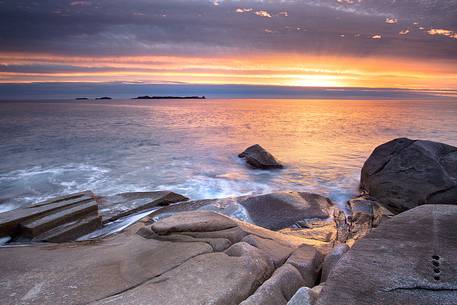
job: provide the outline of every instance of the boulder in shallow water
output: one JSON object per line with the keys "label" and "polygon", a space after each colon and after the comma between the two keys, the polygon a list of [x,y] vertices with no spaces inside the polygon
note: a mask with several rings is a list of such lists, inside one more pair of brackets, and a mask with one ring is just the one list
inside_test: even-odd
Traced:
{"label": "boulder in shallow water", "polygon": [[379,226],[347,252],[330,274],[317,303],[319,305],[351,305],[356,304],[365,305],[405,304],[416,305],[430,304],[456,305],[457,295],[457,238],[455,232],[455,225],[457,221],[457,205],[423,205],[400,214]]}
{"label": "boulder in shallow water", "polygon": [[283,165],[278,162],[271,154],[262,147],[257,144],[252,146],[251,146],[241,153],[239,155],[240,158],[244,158],[248,164],[255,168],[264,169],[283,168]]}
{"label": "boulder in shallow water", "polygon": [[361,177],[361,189],[375,198],[390,211],[397,213],[410,209],[423,204],[457,204],[457,147],[431,141],[415,140],[400,138],[384,144],[376,148],[363,166]]}

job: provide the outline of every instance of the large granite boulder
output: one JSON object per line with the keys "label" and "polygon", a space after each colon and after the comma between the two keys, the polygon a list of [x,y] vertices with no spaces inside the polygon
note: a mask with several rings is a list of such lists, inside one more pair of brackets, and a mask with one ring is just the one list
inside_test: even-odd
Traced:
{"label": "large granite boulder", "polygon": [[270,297],[280,301],[274,305],[285,305],[300,286],[313,286],[318,278],[322,255],[315,248],[301,244],[300,238],[289,236],[226,217],[212,212],[199,211],[180,213],[143,227],[136,234],[130,229],[121,234],[103,240],[55,245],[40,245],[0,248],[0,298],[4,304],[116,304],[187,305],[213,304],[217,305],[262,304]]}
{"label": "large granite boulder", "polygon": [[240,158],[244,158],[248,164],[255,168],[264,169],[281,168],[283,167],[271,154],[258,144],[254,144],[256,145],[251,146],[241,153],[239,155]]}
{"label": "large granite boulder", "polygon": [[403,304],[420,305],[427,304],[456,305],[457,295],[457,234],[455,234],[455,225],[457,221],[457,205],[422,205],[394,217],[374,230],[347,252],[330,274],[317,303],[319,305],[368,305]]}
{"label": "large granite boulder", "polygon": [[450,204],[457,203],[457,147],[435,142],[400,138],[384,144],[376,148],[363,166],[361,177],[361,189],[375,198],[388,209],[396,213],[410,209],[423,204]]}

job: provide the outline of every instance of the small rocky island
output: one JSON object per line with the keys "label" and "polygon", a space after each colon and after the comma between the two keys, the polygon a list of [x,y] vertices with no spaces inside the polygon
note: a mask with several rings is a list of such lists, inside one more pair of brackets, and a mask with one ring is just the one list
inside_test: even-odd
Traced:
{"label": "small rocky island", "polygon": [[[201,200],[191,200],[181,195],[165,191],[98,196],[89,191],[60,197],[0,214],[0,235],[5,246],[0,247],[0,298],[3,304],[61,304],[244,305],[327,305],[435,304],[455,305],[457,297],[457,237],[455,230],[457,219],[457,147],[429,141],[396,139],[376,148],[364,165],[361,173],[360,194],[341,207],[319,194],[287,191],[261,195]],[[126,219],[134,220],[124,226]],[[115,226],[120,230],[107,230]]]}
{"label": "small rocky island", "polygon": [[133,99],[140,100],[152,100],[171,99],[206,99],[206,97],[204,96],[151,96],[145,95],[147,96],[139,96],[135,98],[131,98]]}

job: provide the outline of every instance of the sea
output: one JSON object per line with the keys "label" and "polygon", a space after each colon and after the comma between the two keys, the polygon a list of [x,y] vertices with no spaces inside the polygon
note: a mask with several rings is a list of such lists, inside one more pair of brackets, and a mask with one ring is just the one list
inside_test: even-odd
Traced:
{"label": "sea", "polygon": [[[215,198],[282,191],[301,191],[322,194],[340,205],[357,194],[361,168],[370,154],[378,145],[398,137],[433,140],[457,146],[457,100],[311,100],[289,99],[217,99],[195,100],[124,100],[101,101],[51,100],[29,101],[0,101],[0,212],[39,202],[58,195],[90,190],[99,195],[109,195],[125,192],[170,190],[195,199]],[[268,171],[249,168],[237,155],[252,144],[260,144],[284,164],[285,169]]]}

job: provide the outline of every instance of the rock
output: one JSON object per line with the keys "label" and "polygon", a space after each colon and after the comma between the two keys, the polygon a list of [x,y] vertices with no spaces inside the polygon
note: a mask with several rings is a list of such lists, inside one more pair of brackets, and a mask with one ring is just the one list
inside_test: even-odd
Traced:
{"label": "rock", "polygon": [[375,149],[362,168],[361,181],[361,189],[378,200],[383,206],[396,214],[423,204],[452,204],[457,203],[457,147],[435,142],[400,138],[381,145]]}
{"label": "rock", "polygon": [[300,273],[303,279],[303,286],[309,287],[313,287],[317,281],[319,273],[321,270],[321,266],[323,258],[323,255],[313,247],[306,245],[304,245],[294,251],[289,257],[286,262],[291,265],[295,267]]}
{"label": "rock", "polygon": [[325,221],[332,219],[336,210],[341,211],[328,198],[315,194],[303,192],[279,192],[263,195],[244,196],[219,199],[204,200],[184,202],[179,204],[163,208],[151,214],[151,218],[157,220],[174,214],[180,212],[197,210],[202,211],[213,211],[251,223],[272,230],[278,230],[289,227],[316,227],[313,223],[321,222],[319,226]]}
{"label": "rock", "polygon": [[82,217],[89,215],[93,215],[98,216],[98,206],[95,200],[86,202],[63,209],[37,219],[33,219],[26,221],[22,222],[20,225],[21,234],[27,237],[31,237],[32,238],[66,223],[70,223],[78,220]]}
{"label": "rock", "polygon": [[326,219],[330,217],[330,212],[334,206],[332,202],[327,198],[316,194],[309,193],[287,192],[275,193],[265,195],[255,196],[246,199],[239,202],[246,210],[254,224],[272,230],[278,230],[289,227],[300,221],[308,219]]}
{"label": "rock", "polygon": [[213,211],[269,229],[278,230],[282,233],[294,236],[302,240],[302,243],[314,246],[327,253],[332,247],[335,241],[340,240],[344,242],[348,231],[344,213],[327,198],[316,194],[300,192],[279,192],[271,194],[235,197],[209,200],[190,201],[171,206],[164,207],[150,215],[151,219],[156,221],[178,213],[195,210],[208,212]]}
{"label": "rock", "polygon": [[314,294],[316,297],[317,300],[320,295],[322,291],[325,286],[325,282],[323,282],[319,284],[320,285],[315,286],[311,289]]}
{"label": "rock", "polygon": [[62,196],[27,207],[9,211],[8,212],[0,213],[0,235],[15,235],[17,232],[21,223],[25,223],[43,217],[47,216],[58,211],[61,211],[65,209],[73,208],[78,205],[85,204],[94,200],[92,192],[83,192],[81,193],[73,194],[66,196]]}
{"label": "rock", "polygon": [[262,147],[257,144],[252,146],[251,146],[239,155],[240,158],[244,158],[248,164],[255,168],[263,169],[282,168],[284,167],[267,151]]}
{"label": "rock", "polygon": [[272,258],[275,268],[279,267],[285,263],[289,256],[295,249],[293,248],[284,246],[279,244],[273,240],[267,239],[254,235],[250,234],[243,238],[242,241],[247,243],[253,246],[267,254]]}
{"label": "rock", "polygon": [[175,232],[208,232],[226,230],[237,226],[236,222],[229,218],[221,215],[210,212],[182,212],[153,224],[150,228],[158,234],[167,234]]}
{"label": "rock", "polygon": [[456,304],[457,294],[457,238],[455,233],[455,224],[457,220],[457,205],[422,205],[394,217],[374,230],[347,252],[329,276],[317,304],[322,305],[335,305],[370,304],[374,305],[389,304],[434,304],[447,305]]}
{"label": "rock", "polygon": [[48,242],[59,243],[73,241],[84,235],[88,234],[101,228],[102,226],[102,218],[97,215],[87,215],[75,221],[63,224],[50,230],[43,233],[33,238],[32,241],[44,241]]}
{"label": "rock", "polygon": [[105,304],[198,305],[203,304],[236,305],[249,300],[263,302],[255,304],[275,304],[272,300],[279,298],[284,305],[298,288],[317,275],[315,264],[319,255],[314,248],[302,245],[299,239],[229,218],[219,214],[207,212],[188,212],[177,214],[140,229],[136,235],[131,229],[112,237],[96,241],[0,248],[0,284],[0,298],[3,304]]}
{"label": "rock", "polygon": [[303,287],[298,290],[297,291],[287,304],[288,305],[312,305],[314,304],[316,300],[316,296],[314,292],[309,288],[307,287]]}
{"label": "rock", "polygon": [[346,242],[349,246],[351,246],[372,231],[372,229],[377,227],[381,222],[386,220],[393,216],[393,214],[379,204],[375,199],[368,196],[359,196],[348,201],[348,205],[352,215],[349,218],[349,230]]}
{"label": "rock", "polygon": [[289,264],[285,264],[276,270],[271,277],[258,288],[253,295],[252,295],[244,301],[239,304],[241,305],[284,305],[291,299],[295,292],[299,289],[303,282],[303,280],[298,270]]}
{"label": "rock", "polygon": [[174,269],[196,256],[212,252],[212,248],[207,243],[175,243],[145,239],[137,235],[129,235],[121,234],[112,239],[103,240],[99,242],[52,245],[38,245],[2,248],[0,252],[0,282],[9,284],[0,286],[0,297],[3,305],[24,304],[38,304],[42,305],[53,304],[86,304],[118,294],[128,289],[142,284]]}
{"label": "rock", "polygon": [[350,249],[348,245],[346,244],[340,244],[336,246],[335,246],[330,253],[326,256],[322,265],[322,267],[321,282],[325,282],[331,272],[335,267],[346,252]]}
{"label": "rock", "polygon": [[154,192],[143,192],[123,193],[112,196],[102,197],[98,197],[97,200],[100,206],[100,212],[103,218],[103,223],[111,222],[123,217],[142,211],[144,211],[155,207],[168,205],[174,203],[188,201],[187,197],[168,191],[156,191]]}

